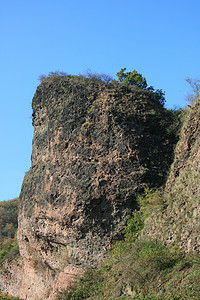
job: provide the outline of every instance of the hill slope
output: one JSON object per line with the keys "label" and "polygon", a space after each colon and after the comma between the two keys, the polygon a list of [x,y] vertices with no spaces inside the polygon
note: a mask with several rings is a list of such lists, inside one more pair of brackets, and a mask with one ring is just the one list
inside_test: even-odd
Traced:
{"label": "hill slope", "polygon": [[183,251],[186,252],[194,251],[199,252],[200,248],[200,239],[199,235],[200,229],[200,172],[200,99],[198,99],[190,110],[185,121],[182,129],[180,138],[175,151],[175,158],[171,168],[170,174],[166,184],[165,195],[164,195],[166,208],[161,210],[160,212],[156,211],[154,216],[151,216],[151,219],[147,220],[145,230],[145,234],[159,239],[168,243],[172,243],[176,242]]}

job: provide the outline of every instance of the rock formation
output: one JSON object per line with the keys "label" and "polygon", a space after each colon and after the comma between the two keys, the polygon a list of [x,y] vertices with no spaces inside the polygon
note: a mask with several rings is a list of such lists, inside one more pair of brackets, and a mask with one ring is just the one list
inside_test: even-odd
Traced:
{"label": "rock formation", "polygon": [[11,295],[19,295],[19,290],[21,286],[23,274],[23,265],[22,258],[18,255],[13,259],[11,260],[9,259],[1,263],[0,272],[0,290],[5,292]]}
{"label": "rock formation", "polygon": [[152,92],[135,87],[130,88],[118,83],[104,83],[96,80],[73,76],[53,76],[43,80],[37,90],[33,99],[33,119],[34,133],[32,155],[32,168],[26,173],[23,183],[20,198],[19,226],[18,235],[20,250],[23,261],[23,275],[20,293],[21,299],[53,299],[57,290],[64,288],[71,283],[76,275],[81,273],[86,265],[97,266],[112,242],[120,238],[122,228],[126,221],[127,214],[137,206],[136,197],[146,183],[152,187],[157,187],[163,184],[173,157],[173,149],[175,142],[175,136],[170,126],[173,122],[172,114],[168,113],[155,98]]}
{"label": "rock formation", "polygon": [[200,208],[199,204],[200,186],[200,99],[197,99],[194,105],[190,110],[184,123],[181,133],[179,141],[176,148],[174,161],[172,165],[170,174],[166,184],[165,193],[166,202],[165,204],[166,208],[155,212],[151,219],[147,220],[144,234],[153,237],[155,237],[164,242],[171,243],[175,243],[185,252],[194,251],[198,253],[200,250],[200,239],[199,235],[200,231]]}

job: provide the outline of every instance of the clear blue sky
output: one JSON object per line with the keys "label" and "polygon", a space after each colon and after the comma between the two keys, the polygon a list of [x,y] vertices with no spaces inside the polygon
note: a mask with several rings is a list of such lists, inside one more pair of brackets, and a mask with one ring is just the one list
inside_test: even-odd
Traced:
{"label": "clear blue sky", "polygon": [[47,74],[51,71],[58,70],[73,74],[78,74],[89,68],[94,72],[107,73],[113,76],[124,66],[130,71],[135,69],[147,79],[148,84],[166,91],[167,107],[184,106],[187,87],[185,77],[199,78],[200,64],[200,24],[199,20],[200,0],[142,0],[138,1],[132,0],[70,0],[36,0],[32,1],[22,0],[0,0],[0,83],[1,87],[0,92],[0,139],[1,143],[0,152],[0,201],[11,199],[19,195],[24,174],[30,167],[31,150],[33,133],[31,122],[31,104],[32,98],[39,83],[38,78],[40,74]]}

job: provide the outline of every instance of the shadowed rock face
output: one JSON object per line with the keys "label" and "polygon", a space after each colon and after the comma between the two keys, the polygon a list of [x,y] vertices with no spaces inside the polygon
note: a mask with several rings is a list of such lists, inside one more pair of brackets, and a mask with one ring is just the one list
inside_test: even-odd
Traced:
{"label": "shadowed rock face", "polygon": [[[62,287],[68,285],[76,275],[82,273],[82,268],[86,265],[96,266],[110,246],[113,241],[119,239],[127,215],[137,206],[136,197],[146,183],[153,187],[160,186],[164,181],[166,174],[171,162],[175,137],[170,132],[169,128],[172,121],[171,117],[154,98],[151,92],[135,88],[127,88],[119,84],[113,83],[108,84],[80,77],[56,77],[47,79],[38,87],[33,100],[33,117],[34,133],[32,155],[32,168],[26,173],[22,187],[20,198],[19,228],[18,235],[20,250],[24,263],[24,277],[21,290],[21,298],[33,299],[31,295],[36,295],[34,299],[41,298],[53,298],[54,293],[59,286],[59,278],[68,278],[63,281]],[[38,287],[34,282],[41,282]]]}

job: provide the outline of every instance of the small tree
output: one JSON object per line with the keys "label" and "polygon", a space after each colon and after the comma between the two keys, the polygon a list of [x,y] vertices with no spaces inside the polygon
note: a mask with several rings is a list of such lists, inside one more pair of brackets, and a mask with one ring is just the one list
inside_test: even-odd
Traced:
{"label": "small tree", "polygon": [[128,72],[124,72],[126,71],[126,68],[123,68],[118,72],[116,74],[118,78],[118,81],[123,83],[128,86],[130,85],[133,86],[137,86],[141,88],[149,91],[152,92],[153,95],[155,100],[159,102],[163,107],[165,103],[165,92],[162,91],[162,89],[159,89],[155,90],[153,86],[149,86],[149,88],[147,84],[146,78],[141,75],[143,74],[138,73],[136,70]]}
{"label": "small tree", "polygon": [[126,68],[122,68],[116,75],[117,75],[119,81],[122,82],[123,82],[128,85],[134,85],[138,86],[143,89],[146,89],[147,87],[147,83],[145,77],[144,77],[139,73],[135,70],[130,72],[127,72],[125,73]]}

